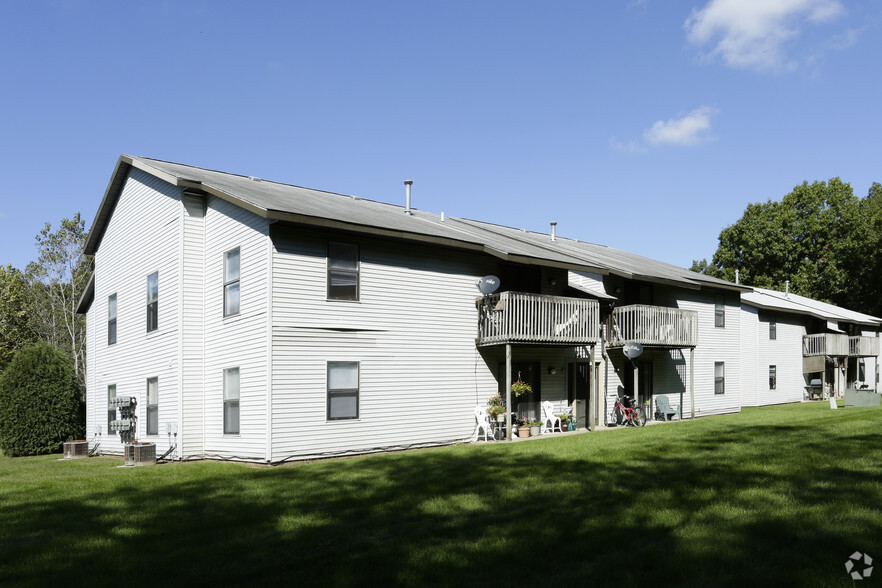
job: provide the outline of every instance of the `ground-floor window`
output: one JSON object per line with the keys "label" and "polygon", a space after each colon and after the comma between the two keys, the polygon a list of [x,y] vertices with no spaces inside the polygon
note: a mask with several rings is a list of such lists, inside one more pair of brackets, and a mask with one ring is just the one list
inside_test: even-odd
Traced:
{"label": "ground-floor window", "polygon": [[146,435],[158,435],[158,378],[154,378],[147,379],[147,405],[146,412],[147,418]]}
{"label": "ground-floor window", "polygon": [[721,395],[725,393],[725,362],[715,362],[714,367],[715,386],[714,389],[715,394]]}
{"label": "ground-floor window", "polygon": [[226,369],[223,372],[224,376],[223,381],[223,398],[224,402],[223,415],[223,429],[224,434],[239,434],[239,400],[240,396],[239,377],[239,367]]}
{"label": "ground-floor window", "polygon": [[327,365],[327,420],[357,419],[359,415],[359,362],[349,361],[329,361]]}
{"label": "ground-floor window", "polygon": [[770,390],[776,390],[776,365],[769,365],[769,386]]}
{"label": "ground-floor window", "polygon": [[111,432],[111,422],[116,420],[117,411],[115,407],[113,408],[110,407],[110,403],[116,398],[116,385],[114,384],[108,386],[107,391],[108,408],[107,409],[107,428],[108,436]]}

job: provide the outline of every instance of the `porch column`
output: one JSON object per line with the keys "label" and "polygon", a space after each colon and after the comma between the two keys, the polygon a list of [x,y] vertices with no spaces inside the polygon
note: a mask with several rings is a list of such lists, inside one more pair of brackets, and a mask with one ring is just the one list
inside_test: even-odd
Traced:
{"label": "porch column", "polygon": [[[690,406],[691,416],[690,418],[694,420],[695,416],[694,395],[694,348],[690,348],[690,362],[689,369],[690,373],[689,377],[690,383]],[[682,405],[681,410],[682,412]]]}
{"label": "porch column", "polygon": [[592,430],[596,428],[598,420],[598,404],[597,392],[595,384],[595,367],[594,362],[595,346],[591,344],[589,355],[590,364],[589,379],[589,393],[588,422],[588,429]]}
{"label": "porch column", "polygon": [[506,344],[506,352],[505,350],[506,362],[505,389],[506,399],[506,439],[510,441],[512,432],[512,419],[511,421],[512,407],[511,389],[512,381],[512,353],[511,344]]}

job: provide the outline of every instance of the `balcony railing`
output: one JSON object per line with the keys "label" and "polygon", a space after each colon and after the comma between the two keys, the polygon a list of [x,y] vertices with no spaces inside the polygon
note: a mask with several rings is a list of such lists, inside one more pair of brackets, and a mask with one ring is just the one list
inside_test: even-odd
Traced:
{"label": "balcony railing", "polygon": [[694,311],[647,305],[630,305],[615,308],[606,321],[605,330],[608,346],[613,347],[620,347],[626,342],[637,342],[645,346],[684,348],[692,348],[698,344],[698,313]]}
{"label": "balcony railing", "polygon": [[880,347],[878,338],[869,336],[853,336],[849,338],[849,356],[856,357],[869,357],[878,356]]}
{"label": "balcony railing", "polygon": [[529,343],[575,345],[600,343],[599,303],[595,300],[513,292],[502,292],[479,299],[479,321],[476,342],[479,346],[509,343]]}
{"label": "balcony railing", "polygon": [[822,356],[849,356],[849,336],[842,334],[838,334],[826,333],[824,334],[805,335],[803,338],[803,357]]}

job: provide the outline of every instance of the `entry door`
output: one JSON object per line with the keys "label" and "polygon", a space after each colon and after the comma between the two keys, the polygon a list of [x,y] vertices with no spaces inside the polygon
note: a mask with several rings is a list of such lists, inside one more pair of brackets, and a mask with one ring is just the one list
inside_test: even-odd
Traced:
{"label": "entry door", "polygon": [[591,367],[589,362],[577,362],[568,364],[567,385],[568,404],[573,406],[575,401],[579,401],[575,405],[573,414],[575,418],[575,426],[578,428],[585,428],[587,416],[589,412]]}
{"label": "entry door", "polygon": [[[512,362],[512,382],[517,381],[520,377],[521,381],[530,384],[533,392],[517,397],[512,396],[513,411],[517,413],[519,417],[541,418],[541,380],[538,362]],[[499,362],[498,390],[501,396],[505,398],[505,362]]]}

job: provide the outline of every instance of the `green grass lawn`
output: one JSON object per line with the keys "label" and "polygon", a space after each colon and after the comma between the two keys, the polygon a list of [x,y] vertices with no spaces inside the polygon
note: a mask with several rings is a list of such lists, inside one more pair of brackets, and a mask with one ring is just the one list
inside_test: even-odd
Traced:
{"label": "green grass lawn", "polygon": [[[301,585],[554,585],[853,585],[843,566],[851,552],[867,552],[882,565],[882,409],[858,408],[831,411],[827,403],[747,409],[741,414],[659,425],[545,439],[526,443],[470,445],[275,467],[209,462],[118,469],[122,458],[58,461],[59,455],[30,458],[0,458],[0,586],[50,586],[258,584]],[[882,583],[881,568],[863,586]]]}

